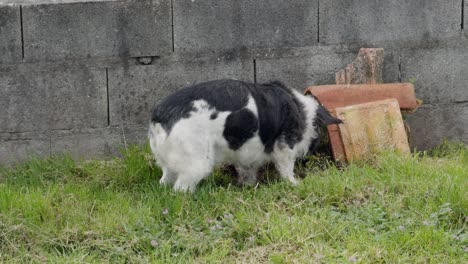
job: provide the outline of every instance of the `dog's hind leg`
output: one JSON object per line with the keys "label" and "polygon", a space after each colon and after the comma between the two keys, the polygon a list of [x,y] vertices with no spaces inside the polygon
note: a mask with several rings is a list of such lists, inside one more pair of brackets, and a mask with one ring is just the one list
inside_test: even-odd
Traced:
{"label": "dog's hind leg", "polygon": [[161,178],[159,182],[162,185],[169,185],[173,184],[176,179],[177,174],[164,167],[162,169],[163,173]]}
{"label": "dog's hind leg", "polygon": [[186,191],[194,192],[198,183],[203,179],[207,177],[211,172],[212,168],[213,167],[209,165],[202,162],[197,162],[197,165],[193,166],[187,166],[186,164],[187,169],[180,173],[179,173],[174,185],[174,190],[179,191],[188,192]]}
{"label": "dog's hind leg", "polygon": [[214,165],[213,163],[213,159],[208,152],[204,152],[202,147],[195,147],[192,149],[200,150],[200,152],[192,151],[185,151],[185,156],[180,156],[178,159],[177,166],[173,166],[173,171],[177,172],[177,176],[175,180],[174,186],[174,190],[179,191],[187,191],[194,192],[198,183],[203,179],[210,175]]}
{"label": "dog's hind leg", "polygon": [[284,178],[288,180],[291,184],[296,185],[298,184],[298,181],[296,180],[294,176],[294,172],[295,156],[293,150],[287,147],[282,147],[284,148],[276,148],[273,154],[273,161],[277,170],[282,178]]}

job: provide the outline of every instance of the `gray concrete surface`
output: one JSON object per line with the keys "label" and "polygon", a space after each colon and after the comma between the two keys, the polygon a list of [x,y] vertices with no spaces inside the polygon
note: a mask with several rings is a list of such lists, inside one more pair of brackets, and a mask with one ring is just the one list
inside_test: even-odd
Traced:
{"label": "gray concrete surface", "polygon": [[24,55],[26,60],[52,60],[97,57],[131,57],[160,55],[171,52],[172,48],[171,34],[171,16],[170,1],[158,1],[143,0],[139,1],[109,1],[32,5],[23,6]]}
{"label": "gray concrete surface", "polygon": [[0,164],[11,164],[21,162],[25,160],[30,158],[37,157],[46,156],[50,154],[50,139],[48,133],[38,132],[27,132],[25,133],[0,133]]}
{"label": "gray concrete surface", "polygon": [[102,158],[119,155],[119,150],[124,146],[122,134],[119,128],[111,128],[88,129],[55,131],[50,133],[50,150],[52,154],[69,153],[79,159],[83,159]]}
{"label": "gray concrete surface", "polygon": [[317,11],[318,4],[317,0],[276,0],[268,1],[246,0],[233,1],[229,0],[206,0],[202,1],[184,0],[176,0],[174,4],[174,43],[176,51],[195,51],[240,49],[246,47],[297,47],[314,45],[317,41]]}
{"label": "gray concrete surface", "polygon": [[468,142],[468,103],[468,0],[462,0],[358,0],[341,1],[335,0],[270,0],[202,0],[0,0],[0,164],[20,161],[32,154],[45,155],[67,151],[80,158],[118,156],[118,149],[130,143],[142,144],[146,141],[147,123],[154,105],[164,96],[189,84],[220,78],[230,78],[262,82],[279,79],[300,91],[310,85],[333,84],[335,72],[351,62],[361,47],[385,47],[384,82],[414,81],[417,96],[426,102],[417,112],[408,117],[412,130],[412,146],[421,149],[431,148],[445,138]]}
{"label": "gray concrete surface", "polygon": [[100,127],[107,126],[107,105],[106,76],[104,68],[59,69],[41,68],[23,65],[6,68],[0,68],[0,112],[0,132],[23,132],[90,127]]}
{"label": "gray concrete surface", "polygon": [[402,52],[401,59],[401,71],[402,81],[406,82],[410,81],[414,83],[417,96],[423,100],[425,104],[451,103],[468,102],[468,49],[430,49],[428,50],[407,50]]}
{"label": "gray concrete surface", "polygon": [[20,8],[20,5],[0,5],[0,63],[4,63],[17,61],[22,59],[21,38]]}
{"label": "gray concrete surface", "polygon": [[468,103],[462,103],[464,104],[432,105],[425,105],[420,108],[414,113],[408,116],[407,120],[411,128],[410,139],[411,146],[421,150],[429,149],[438,145],[445,139],[468,143]]}
{"label": "gray concrete surface", "polygon": [[356,42],[366,44],[389,42],[397,42],[403,45],[410,43],[422,43],[455,36],[459,34],[461,22],[461,0],[410,0],[390,0],[328,0],[320,2],[320,41],[327,44]]}
{"label": "gray concrete surface", "polygon": [[13,164],[21,162],[36,157],[42,157],[50,155],[50,140],[32,139],[19,139],[17,140],[8,140],[4,141],[0,140],[0,164]]}

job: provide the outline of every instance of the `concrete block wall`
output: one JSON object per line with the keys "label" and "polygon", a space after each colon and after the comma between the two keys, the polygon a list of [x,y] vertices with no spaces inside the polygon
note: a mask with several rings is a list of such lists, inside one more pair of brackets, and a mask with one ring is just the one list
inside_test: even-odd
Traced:
{"label": "concrete block wall", "polygon": [[407,118],[412,128],[411,145],[420,149],[431,148],[445,138],[468,142],[468,0],[267,0],[0,0],[0,164],[23,160],[30,155],[46,155],[68,151],[78,158],[102,158],[116,155],[125,144],[144,142],[151,110],[162,97],[189,84],[220,78],[231,78],[257,82],[279,79],[295,89],[304,90],[308,85],[334,84],[334,73],[352,61],[361,47],[385,47],[384,82],[415,82],[417,96],[424,100],[424,106]]}

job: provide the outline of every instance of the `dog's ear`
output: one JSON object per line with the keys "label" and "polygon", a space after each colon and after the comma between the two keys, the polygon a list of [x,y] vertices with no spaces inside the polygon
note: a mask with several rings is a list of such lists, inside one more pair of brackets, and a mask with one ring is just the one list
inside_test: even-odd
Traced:
{"label": "dog's ear", "polygon": [[316,114],[316,123],[321,126],[325,126],[333,124],[339,124],[343,123],[342,120],[333,117],[330,113],[324,106],[319,103]]}

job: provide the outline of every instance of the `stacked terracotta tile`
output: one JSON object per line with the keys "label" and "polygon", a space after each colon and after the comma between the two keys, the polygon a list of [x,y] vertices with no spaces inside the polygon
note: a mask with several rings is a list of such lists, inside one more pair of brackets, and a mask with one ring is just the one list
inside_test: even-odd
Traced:
{"label": "stacked terracotta tile", "polygon": [[336,85],[312,86],[307,88],[305,93],[311,93],[318,98],[323,105],[334,115],[342,120],[344,124],[328,126],[328,130],[332,149],[335,160],[349,162],[368,158],[382,151],[397,149],[404,153],[410,152],[406,131],[400,110],[412,112],[420,105],[420,101],[416,98],[413,85],[409,83],[393,83],[383,84],[382,74],[384,53],[383,49],[370,49],[364,48],[359,51],[357,58],[344,69],[336,73]]}

